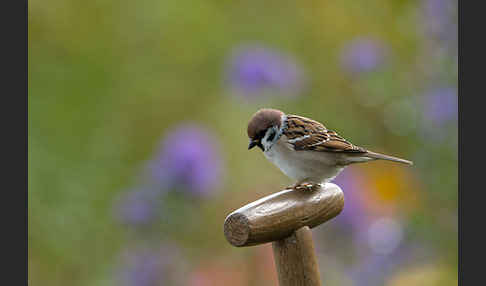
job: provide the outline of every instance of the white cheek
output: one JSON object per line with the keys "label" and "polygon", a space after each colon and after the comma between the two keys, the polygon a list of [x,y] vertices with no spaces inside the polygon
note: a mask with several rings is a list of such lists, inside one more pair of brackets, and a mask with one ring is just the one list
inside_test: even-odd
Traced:
{"label": "white cheek", "polygon": [[[269,128],[265,134],[261,141],[263,146],[264,146],[265,151],[268,151],[274,144],[276,140],[278,130],[275,129],[277,128]],[[269,141],[268,138],[273,132],[274,134],[273,138],[274,137],[272,141]]]}
{"label": "white cheek", "polygon": [[265,138],[263,141],[262,139],[262,144],[264,147],[265,151],[269,150],[273,144],[271,143],[273,142],[268,142]]}

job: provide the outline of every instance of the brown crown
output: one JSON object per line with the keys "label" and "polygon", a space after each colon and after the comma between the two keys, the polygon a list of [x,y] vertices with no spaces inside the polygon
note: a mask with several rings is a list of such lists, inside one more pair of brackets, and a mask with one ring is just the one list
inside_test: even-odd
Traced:
{"label": "brown crown", "polygon": [[248,124],[247,132],[249,139],[255,139],[256,136],[270,127],[274,126],[276,125],[280,127],[281,123],[281,118],[284,113],[282,111],[274,109],[260,109],[253,115]]}

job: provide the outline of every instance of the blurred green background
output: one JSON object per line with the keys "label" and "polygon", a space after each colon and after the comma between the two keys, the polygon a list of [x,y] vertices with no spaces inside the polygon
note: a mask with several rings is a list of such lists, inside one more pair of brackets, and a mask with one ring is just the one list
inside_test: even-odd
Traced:
{"label": "blurred green background", "polygon": [[316,119],[358,146],[415,161],[413,168],[382,161],[350,166],[334,181],[345,191],[345,209],[337,218],[313,230],[323,285],[457,285],[457,236],[457,1],[442,0],[338,1],[111,1],[29,0],[29,51],[28,232],[30,285],[192,285],[278,285],[270,244],[242,249],[229,246],[221,230],[227,213],[293,183],[256,150],[247,151],[246,124],[253,113],[264,106]]}

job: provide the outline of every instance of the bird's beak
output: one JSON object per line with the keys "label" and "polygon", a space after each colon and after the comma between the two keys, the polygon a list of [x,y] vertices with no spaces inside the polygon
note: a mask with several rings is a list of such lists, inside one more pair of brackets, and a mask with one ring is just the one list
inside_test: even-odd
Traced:
{"label": "bird's beak", "polygon": [[249,150],[258,145],[259,141],[258,143],[258,140],[250,140],[248,147],[248,151]]}
{"label": "bird's beak", "polygon": [[249,147],[248,145],[248,150],[252,149],[253,147],[258,146],[263,152],[264,150],[263,145],[262,145],[260,140],[250,140]]}

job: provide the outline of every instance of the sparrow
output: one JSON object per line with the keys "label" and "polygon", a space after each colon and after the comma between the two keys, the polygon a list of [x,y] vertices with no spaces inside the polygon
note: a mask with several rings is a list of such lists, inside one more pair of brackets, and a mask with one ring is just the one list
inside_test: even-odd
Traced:
{"label": "sparrow", "polygon": [[354,145],[339,135],[335,131],[327,129],[324,125],[316,121],[302,116],[287,114],[279,110],[265,108],[257,111],[250,120],[247,127],[247,134],[250,140],[248,150],[256,146],[262,150],[265,157],[282,171],[287,176],[296,181],[294,185],[288,188],[299,189],[315,189],[321,185],[331,181],[348,165],[376,160],[384,160],[413,165],[411,161],[370,151],[364,148]]}

